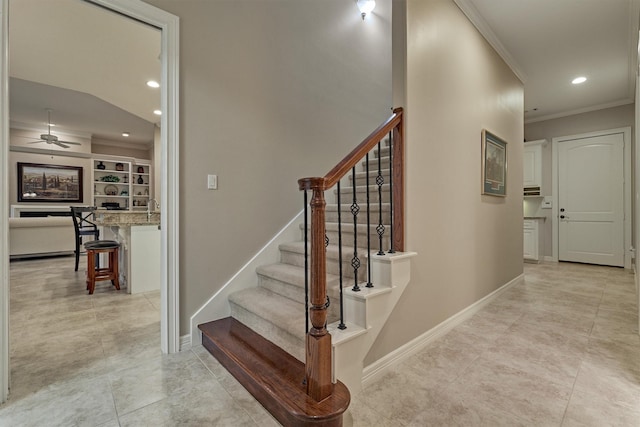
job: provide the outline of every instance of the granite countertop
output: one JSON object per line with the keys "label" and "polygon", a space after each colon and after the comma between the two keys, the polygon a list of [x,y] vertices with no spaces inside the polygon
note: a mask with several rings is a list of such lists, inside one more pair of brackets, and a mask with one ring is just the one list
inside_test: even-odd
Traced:
{"label": "granite countertop", "polygon": [[114,211],[95,212],[95,224],[102,226],[121,226],[144,225],[160,225],[160,212],[152,212],[150,218],[148,216],[146,211]]}
{"label": "granite countertop", "polygon": [[546,217],[544,216],[525,216],[524,219],[539,219],[546,220]]}

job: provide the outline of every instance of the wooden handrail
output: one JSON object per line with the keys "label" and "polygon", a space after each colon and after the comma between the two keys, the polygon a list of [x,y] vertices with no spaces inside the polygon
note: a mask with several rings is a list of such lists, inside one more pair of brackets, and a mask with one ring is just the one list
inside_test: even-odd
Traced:
{"label": "wooden handrail", "polygon": [[341,161],[326,174],[324,178],[313,177],[303,178],[298,181],[300,190],[312,190],[319,182],[323,178],[323,190],[331,188],[344,176],[369,152],[390,132],[402,122],[403,108],[395,108],[391,116],[367,137]]}
{"label": "wooden handrail", "polygon": [[392,188],[390,188],[394,202],[392,206],[393,248],[399,251],[404,251],[404,155],[403,112],[402,108],[395,108],[391,116],[365,139],[340,162],[323,177],[311,177],[298,179],[299,189],[303,191],[312,191],[311,208],[310,300],[309,317],[312,327],[307,331],[306,346],[306,374],[307,394],[315,400],[320,401],[332,394],[333,386],[331,379],[331,337],[326,328],[327,312],[325,227],[325,208],[324,191],[334,186],[388,134],[392,132],[393,142],[391,146],[392,176]]}

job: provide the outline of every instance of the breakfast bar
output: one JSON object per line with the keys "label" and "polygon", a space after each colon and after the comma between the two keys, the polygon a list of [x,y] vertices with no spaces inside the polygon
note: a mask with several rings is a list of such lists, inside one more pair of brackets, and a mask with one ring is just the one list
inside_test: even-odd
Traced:
{"label": "breakfast bar", "polygon": [[121,245],[119,260],[120,268],[120,283],[126,285],[127,291],[132,294],[160,290],[161,249],[160,212],[139,212],[109,210],[103,211],[98,210],[95,214],[95,223],[101,227],[101,235],[103,239],[118,241]]}

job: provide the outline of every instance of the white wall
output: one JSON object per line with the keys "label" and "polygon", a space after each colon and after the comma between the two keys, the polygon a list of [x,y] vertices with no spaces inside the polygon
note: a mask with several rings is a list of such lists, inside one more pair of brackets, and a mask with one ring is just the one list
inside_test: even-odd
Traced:
{"label": "white wall", "polygon": [[[419,253],[412,263],[411,282],[364,362],[370,364],[450,317],[520,275],[523,271],[522,192],[523,85],[451,0],[407,0],[406,109],[407,113],[406,150],[407,249]],[[508,142],[508,169],[507,198],[481,196],[481,132],[484,127]]]}

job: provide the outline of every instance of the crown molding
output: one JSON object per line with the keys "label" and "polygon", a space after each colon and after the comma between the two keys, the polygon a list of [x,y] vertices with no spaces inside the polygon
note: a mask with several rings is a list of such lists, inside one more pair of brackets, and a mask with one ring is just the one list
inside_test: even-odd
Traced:
{"label": "crown molding", "polygon": [[571,116],[579,114],[611,108],[635,103],[633,98],[626,98],[624,99],[608,103],[600,104],[592,106],[579,109],[564,111],[559,113],[542,116],[529,119],[525,119],[524,123],[527,124]]}
{"label": "crown molding", "polygon": [[527,77],[521,67],[502,43],[487,22],[474,5],[471,0],[454,0],[454,2],[487,41],[505,62],[523,84],[527,81]]}

